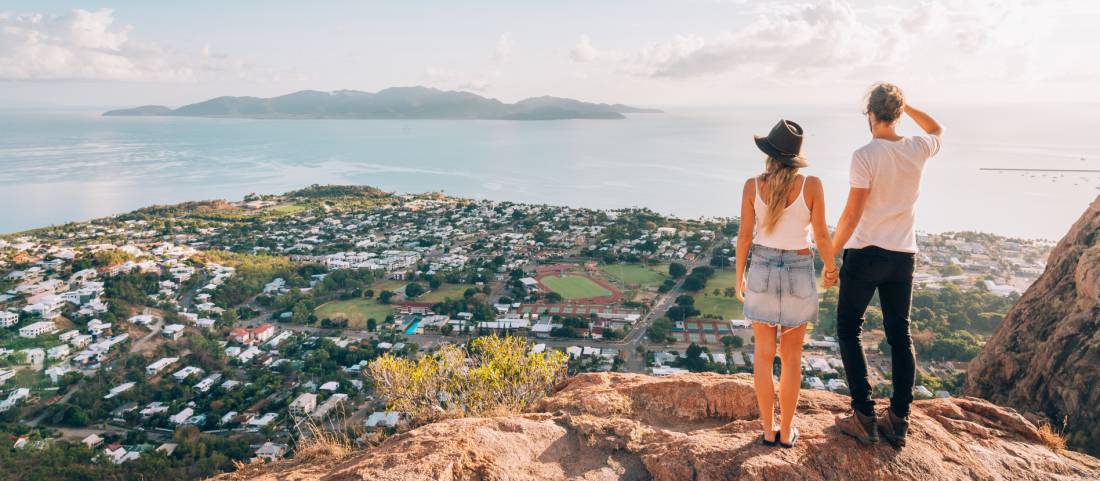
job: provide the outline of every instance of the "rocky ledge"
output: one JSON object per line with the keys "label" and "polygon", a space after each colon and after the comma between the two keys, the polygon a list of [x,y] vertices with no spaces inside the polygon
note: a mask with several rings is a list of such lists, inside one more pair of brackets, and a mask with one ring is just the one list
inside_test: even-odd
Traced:
{"label": "rocky ledge", "polygon": [[1045,271],[1012,308],[977,358],[971,362],[966,387],[967,393],[1030,413],[1037,413],[1059,426],[1067,419],[1068,429],[1077,433],[1078,446],[1092,446],[1094,454],[1100,452],[1100,360],[1100,196],[1083,214],[1050,254]]}
{"label": "rocky ledge", "polygon": [[345,458],[324,463],[285,462],[246,468],[230,477],[257,481],[352,480],[392,481],[427,480],[836,480],[1073,480],[1100,479],[1100,460],[1082,454],[1051,449],[1043,443],[1037,427],[1014,411],[974,398],[934,399],[914,403],[909,445],[899,452],[885,444],[866,449],[837,431],[832,421],[847,411],[847,398],[829,392],[803,391],[796,423],[802,437],[792,450],[759,445],[760,428],[751,377],[741,375],[692,374],[661,378],[632,374],[582,374],[565,382],[527,414],[503,417],[454,419],[435,423],[392,437],[381,444]]}

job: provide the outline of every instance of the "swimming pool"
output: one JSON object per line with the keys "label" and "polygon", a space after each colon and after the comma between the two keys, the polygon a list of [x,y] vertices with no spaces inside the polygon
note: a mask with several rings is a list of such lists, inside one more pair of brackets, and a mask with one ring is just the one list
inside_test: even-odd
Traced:
{"label": "swimming pool", "polygon": [[410,324],[406,330],[405,329],[405,334],[408,335],[415,334],[417,329],[420,322],[420,320],[418,319]]}

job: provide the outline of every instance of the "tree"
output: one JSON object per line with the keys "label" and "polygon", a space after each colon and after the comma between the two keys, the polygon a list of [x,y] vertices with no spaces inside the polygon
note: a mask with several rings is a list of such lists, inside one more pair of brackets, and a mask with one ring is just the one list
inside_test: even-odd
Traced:
{"label": "tree", "polygon": [[672,290],[675,285],[675,281],[671,279],[666,279],[658,289],[658,293],[666,293]]}
{"label": "tree", "polygon": [[397,294],[395,292],[387,290],[382,290],[378,295],[378,300],[383,304],[389,304],[392,302],[392,298]]}
{"label": "tree", "polygon": [[310,313],[308,308],[304,302],[299,302],[293,307],[292,312],[292,318],[293,322],[298,323],[306,323],[309,317]]}
{"label": "tree", "polygon": [[725,335],[720,340],[724,346],[734,348],[741,348],[743,345],[744,339],[737,335]]}
{"label": "tree", "polygon": [[686,278],[683,284],[683,289],[693,292],[697,292],[703,289],[706,284],[706,280],[702,276],[698,276],[693,274]]}
{"label": "tree", "polygon": [[958,276],[963,274],[963,269],[959,266],[953,263],[944,266],[939,269],[941,276],[946,277]]}
{"label": "tree", "polygon": [[712,276],[715,272],[714,268],[707,266],[698,266],[693,268],[690,275],[697,275],[701,277],[705,280]]}
{"label": "tree", "polygon": [[658,343],[663,343],[667,340],[672,328],[672,322],[666,318],[661,318],[654,321],[647,329],[646,333],[648,338],[652,341]]}
{"label": "tree", "polygon": [[227,326],[234,326],[239,319],[238,310],[231,308],[224,310],[221,320],[223,324]]}
{"label": "tree", "polygon": [[370,333],[375,331],[377,327],[377,323],[376,319],[372,318],[368,318],[366,323],[367,329]]}
{"label": "tree", "polygon": [[674,262],[669,264],[669,275],[675,278],[679,278],[683,276],[687,273],[687,268],[681,263]]}
{"label": "tree", "polygon": [[669,308],[666,315],[670,320],[677,321],[681,321],[699,315],[700,311],[691,306],[683,306],[677,305]]}
{"label": "tree", "polygon": [[690,295],[683,294],[679,296],[675,299],[675,303],[680,306],[687,307],[693,307],[695,303],[695,299]]}
{"label": "tree", "polygon": [[545,301],[548,303],[558,303],[562,302],[563,298],[560,293],[551,291],[544,296]]}
{"label": "tree", "polygon": [[703,348],[693,342],[692,342],[685,351],[686,356],[683,362],[684,367],[693,372],[700,372],[705,370],[707,361],[705,358],[701,357],[704,352]]}
{"label": "tree", "polygon": [[408,298],[415,298],[421,295],[425,292],[425,288],[421,284],[413,282],[408,284],[405,288],[405,296]]}

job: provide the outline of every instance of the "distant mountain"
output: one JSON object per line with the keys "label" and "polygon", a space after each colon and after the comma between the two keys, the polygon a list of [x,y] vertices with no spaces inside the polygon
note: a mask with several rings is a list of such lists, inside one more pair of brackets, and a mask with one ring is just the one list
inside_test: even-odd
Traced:
{"label": "distant mountain", "polygon": [[172,110],[164,106],[152,105],[147,105],[130,109],[118,110],[114,110],[106,112],[102,115],[109,116],[157,116],[172,115]]}
{"label": "distant mountain", "polygon": [[351,90],[324,92],[307,90],[271,98],[224,96],[172,109],[162,106],[146,106],[105,112],[103,116],[171,116],[245,118],[367,119],[489,119],[512,120],[606,119],[623,119],[625,113],[662,113],[658,110],[637,108],[619,104],[591,103],[571,99],[546,96],[526,99],[512,104],[466,92],[441,90],[423,87],[394,87],[374,93]]}

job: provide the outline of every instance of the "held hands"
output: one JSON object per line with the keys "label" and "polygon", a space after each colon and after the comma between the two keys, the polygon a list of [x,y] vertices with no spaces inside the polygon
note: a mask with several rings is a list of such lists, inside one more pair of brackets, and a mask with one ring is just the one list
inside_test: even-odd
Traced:
{"label": "held hands", "polygon": [[823,286],[826,290],[838,284],[839,280],[839,270],[835,264],[829,266],[827,265],[824,270],[822,276],[823,282]]}
{"label": "held hands", "polygon": [[741,276],[741,277],[738,281],[735,289],[735,293],[736,297],[740,302],[744,303],[745,300],[744,293],[746,286],[746,280],[745,276]]}

